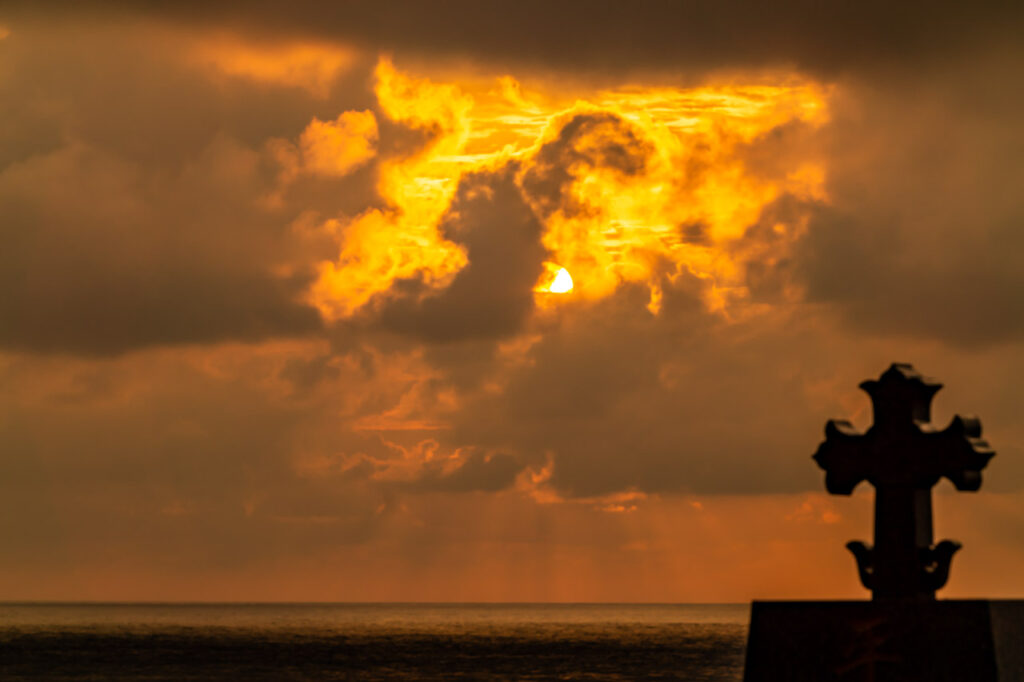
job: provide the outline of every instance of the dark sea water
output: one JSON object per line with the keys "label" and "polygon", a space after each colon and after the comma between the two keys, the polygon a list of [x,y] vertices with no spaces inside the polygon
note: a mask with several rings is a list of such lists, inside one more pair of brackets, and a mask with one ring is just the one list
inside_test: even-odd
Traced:
{"label": "dark sea water", "polygon": [[145,680],[150,681],[273,680],[740,680],[750,606],[746,605],[273,604],[0,604],[0,680]]}

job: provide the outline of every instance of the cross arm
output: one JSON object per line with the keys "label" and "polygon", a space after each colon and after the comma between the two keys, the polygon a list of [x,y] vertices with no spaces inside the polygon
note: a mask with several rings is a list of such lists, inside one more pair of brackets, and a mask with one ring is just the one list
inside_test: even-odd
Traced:
{"label": "cross arm", "polygon": [[856,429],[850,422],[843,420],[829,420],[825,430],[826,440],[820,444],[813,458],[826,473],[826,488],[830,494],[850,495],[857,485],[868,477],[869,471],[864,460],[864,443],[865,435]]}
{"label": "cross arm", "polygon": [[977,417],[957,415],[946,429],[929,434],[929,438],[934,442],[934,450],[939,466],[939,475],[947,477],[959,491],[975,491],[979,489],[982,481],[981,471],[995,454],[986,441],[981,438],[982,427]]}

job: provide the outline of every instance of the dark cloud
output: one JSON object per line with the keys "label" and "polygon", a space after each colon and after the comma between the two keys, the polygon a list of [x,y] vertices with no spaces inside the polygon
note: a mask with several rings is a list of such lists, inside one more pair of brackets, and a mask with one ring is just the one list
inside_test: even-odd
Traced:
{"label": "dark cloud", "polygon": [[577,0],[555,3],[527,0],[497,4],[458,0],[437,5],[409,0],[385,3],[357,2],[330,4],[308,0],[283,5],[266,1],[248,3],[243,12],[230,3],[180,2],[142,9],[135,3],[119,1],[62,4],[62,11],[108,18],[122,14],[157,16],[193,25],[211,25],[268,34],[293,34],[354,42],[368,47],[525,65],[595,71],[649,69],[679,73],[726,67],[761,67],[780,64],[829,73],[874,67],[881,64],[940,61],[965,48],[1003,38],[1014,41],[1019,35],[1024,12],[1017,2],[966,3],[945,1],[826,3],[803,0],[769,3],[734,0],[681,3],[670,0],[652,0],[630,3]]}
{"label": "dark cloud", "polygon": [[476,338],[496,338],[507,337],[519,332],[533,309],[533,287],[540,276],[546,251],[540,242],[542,226],[526,202],[516,182],[517,164],[511,163],[497,171],[469,174],[461,180],[455,197],[439,228],[445,238],[465,247],[469,261],[448,286],[437,293],[428,293],[416,281],[398,284],[399,298],[390,292],[379,309],[370,313],[378,318],[378,324],[385,329],[428,342],[450,342]]}
{"label": "dark cloud", "polygon": [[[794,259],[788,252],[786,242],[793,239],[792,234],[801,230],[806,221],[823,209],[822,202],[795,196],[791,194],[785,194],[764,206],[756,222],[747,228],[742,238],[731,245],[733,252],[744,267],[745,282],[754,301],[777,304],[785,301],[787,290],[796,277],[794,270]],[[785,229],[780,232],[775,228],[780,225]],[[782,253],[782,257],[770,255]]]}
{"label": "dark cloud", "polygon": [[646,311],[646,289],[626,287],[613,297],[564,312],[559,327],[547,329],[501,395],[480,397],[460,411],[453,439],[521,453],[540,467],[548,452],[553,456],[554,472],[551,482],[562,494],[585,497],[630,489],[653,492],[727,493],[794,490],[814,486],[814,471],[806,466],[807,434],[817,433],[822,408],[809,405],[800,382],[784,378],[807,359],[791,353],[776,354],[787,342],[770,336],[751,339],[741,327],[729,327],[702,309],[700,282],[681,275],[674,284],[666,279],[663,309],[657,317]]}
{"label": "dark cloud", "polygon": [[1024,54],[1017,50],[993,52],[918,80],[897,79],[850,85],[826,133],[829,166],[828,201],[814,208],[806,236],[796,249],[794,268],[810,302],[829,304],[855,330],[884,335],[901,335],[977,347],[1019,340],[1024,332],[1024,257],[1024,210],[1018,191],[1024,181],[1024,169],[1018,160],[1024,151],[1024,132],[1017,122],[1024,103],[1024,91],[1015,75],[1024,65]]}
{"label": "dark cloud", "polygon": [[340,376],[340,370],[332,364],[332,357],[329,353],[310,358],[298,357],[289,359],[279,373],[278,377],[290,383],[294,395],[299,396],[307,395],[322,383],[336,379]]}
{"label": "dark cloud", "polygon": [[579,178],[597,169],[608,169],[625,176],[635,175],[642,172],[653,149],[649,143],[641,138],[629,123],[616,114],[608,112],[576,113],[562,122],[558,135],[544,144],[532,158],[522,179],[523,190],[546,218],[557,209],[569,216],[584,210],[566,191]]}
{"label": "dark cloud", "polygon": [[[309,225],[326,217],[355,214],[381,202],[375,190],[376,165],[369,163],[340,178],[304,174],[283,183],[281,163],[267,148],[268,140],[294,141],[314,116],[331,121],[342,111],[372,108],[371,58],[340,69],[323,94],[294,85],[223,75],[189,56],[194,43],[149,25],[127,32],[111,25],[84,32],[60,26],[44,30],[31,23],[0,42],[8,63],[0,77],[0,96],[7,104],[0,113],[0,136],[13,142],[0,145],[0,235],[5,245],[0,257],[0,346],[28,351],[113,354],[148,346],[319,334],[322,324],[317,310],[302,301],[318,261],[337,256],[337,237],[291,227],[301,214]],[[408,133],[380,116],[385,159],[415,144]]]}
{"label": "dark cloud", "polygon": [[406,487],[419,491],[450,492],[495,492],[506,489],[512,485],[518,473],[523,469],[523,465],[517,457],[502,453],[487,453],[476,451],[470,453],[457,469],[447,472],[437,467],[432,468],[423,476]]}
{"label": "dark cloud", "polygon": [[0,115],[0,134],[13,143],[0,146],[0,167],[29,157],[32,151],[51,150],[74,140],[105,151],[123,160],[175,170],[197,158],[218,135],[227,135],[244,146],[256,148],[272,137],[294,138],[314,116],[330,121],[345,109],[367,109],[376,101],[369,84],[375,56],[360,57],[348,68],[339,70],[323,95],[297,84],[266,82],[223,74],[212,64],[190,54],[203,36],[178,35],[150,24],[128,25],[91,23],[87,30],[57,21],[43,25],[31,21],[0,42],[7,66],[0,76],[0,93],[6,104]]}
{"label": "dark cloud", "polygon": [[873,341],[857,334],[844,334],[805,309],[730,323],[703,312],[693,290],[666,288],[666,306],[656,318],[643,308],[647,292],[626,290],[585,310],[564,314],[558,328],[549,328],[512,375],[501,395],[479,393],[458,412],[449,441],[518,453],[538,471],[551,456],[551,486],[567,497],[588,497],[630,490],[656,494],[743,495],[822,490],[822,475],[809,459],[829,418],[853,418],[862,429],[871,423],[867,397],[855,389],[858,381],[876,376],[892,361],[909,357],[925,370],[942,369],[949,388],[939,397],[935,423],[944,427],[954,412],[982,414],[989,439],[1006,445],[1006,459],[996,462],[986,490],[1018,490],[1023,480],[1020,462],[1013,459],[1019,428],[1011,403],[1001,402],[1020,390],[1011,387],[1019,362],[1008,363],[1016,346],[986,358],[920,342]]}
{"label": "dark cloud", "polygon": [[794,160],[806,161],[822,157],[821,142],[822,134],[820,126],[796,119],[778,125],[757,136],[748,142],[738,144],[735,152],[748,172],[759,178],[781,180],[794,170]]}
{"label": "dark cloud", "polygon": [[699,245],[705,245],[709,244],[708,227],[705,223],[698,221],[680,225],[678,229],[684,243]]}
{"label": "dark cloud", "polygon": [[143,168],[78,145],[10,166],[0,173],[0,205],[4,205],[0,233],[6,245],[0,258],[0,317],[0,344],[13,349],[113,354],[141,346],[234,339],[255,340],[270,336],[310,334],[321,326],[317,312],[297,301],[310,275],[299,272],[294,277],[275,277],[270,271],[287,228],[287,220],[252,205],[261,188],[252,153],[229,142],[214,142],[196,167],[165,184],[150,187]]}
{"label": "dark cloud", "polygon": [[[374,439],[318,429],[323,416],[317,402],[294,402],[267,388],[282,363],[239,352],[217,371],[209,372],[180,356],[135,354],[118,359],[68,362],[33,355],[5,365],[4,384],[20,395],[36,390],[37,401],[17,400],[5,391],[0,435],[5,453],[0,460],[0,530],[6,560],[28,565],[89,562],[105,552],[119,556],[144,556],[169,567],[210,568],[248,564],[324,544],[362,542],[383,518],[375,512],[388,496],[359,481],[298,473],[292,457],[302,452],[300,434],[321,433],[317,446],[328,451],[366,448]],[[237,360],[245,367],[229,368]]]}

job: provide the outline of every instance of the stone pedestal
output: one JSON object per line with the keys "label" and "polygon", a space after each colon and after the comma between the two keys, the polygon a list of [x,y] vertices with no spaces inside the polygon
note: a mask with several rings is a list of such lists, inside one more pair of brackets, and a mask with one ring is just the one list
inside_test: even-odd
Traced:
{"label": "stone pedestal", "polygon": [[745,682],[897,682],[1024,682],[1024,601],[943,601],[753,602],[744,677]]}

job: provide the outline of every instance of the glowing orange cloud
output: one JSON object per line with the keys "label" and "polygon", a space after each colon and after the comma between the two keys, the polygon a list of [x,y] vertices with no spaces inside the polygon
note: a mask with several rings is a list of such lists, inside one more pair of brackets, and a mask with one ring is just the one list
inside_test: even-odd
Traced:
{"label": "glowing orange cloud", "polygon": [[[329,320],[350,315],[376,295],[386,293],[397,278],[417,277],[437,288],[445,287],[468,260],[461,246],[443,239],[437,229],[463,174],[494,169],[513,161],[518,164],[518,181],[524,197],[544,226],[543,243],[551,257],[535,290],[539,307],[557,306],[564,297],[550,295],[557,290],[592,299],[610,295],[624,282],[646,283],[652,295],[647,307],[656,315],[660,310],[662,278],[673,279],[686,272],[707,281],[707,307],[722,310],[746,295],[734,245],[770,202],[785,194],[823,199],[824,169],[821,159],[793,157],[783,176],[759,174],[749,169],[741,154],[746,145],[787,122],[815,127],[827,121],[827,87],[793,77],[778,85],[635,88],[590,92],[573,100],[544,89],[527,90],[508,75],[489,81],[438,82],[409,76],[384,59],[377,66],[375,91],[381,111],[395,122],[430,133],[431,142],[416,155],[382,163],[378,190],[392,208],[370,210],[345,224],[343,245],[338,260],[324,263],[309,297]],[[559,171],[567,180],[556,197],[536,192],[532,186],[551,173],[549,154],[558,145],[572,145]],[[776,259],[799,234],[802,225],[779,224],[771,253],[758,254],[764,260]],[[608,159],[618,154],[629,156],[628,173]]]}
{"label": "glowing orange cloud", "polygon": [[378,135],[377,122],[371,111],[349,111],[343,113],[334,121],[324,122],[314,118],[302,135],[300,140],[304,164],[307,169],[329,175],[344,175],[375,155],[374,143]]}
{"label": "glowing orange cloud", "polygon": [[345,227],[343,247],[338,262],[322,263],[319,279],[311,292],[311,299],[329,320],[351,314],[374,295],[387,290],[396,279],[420,276],[429,284],[442,287],[467,263],[466,255],[459,246],[440,238],[436,226],[450,203],[459,176],[465,169],[465,164],[449,158],[464,148],[468,132],[468,115],[474,102],[454,85],[438,85],[426,80],[414,79],[400,73],[384,59],[376,70],[376,93],[383,112],[394,121],[434,134],[433,142],[419,155],[382,164],[378,189],[394,208],[386,211],[373,209],[359,216]]}
{"label": "glowing orange cloud", "polygon": [[300,43],[264,44],[243,41],[233,36],[217,35],[203,38],[194,45],[190,53],[191,59],[196,63],[213,68],[224,75],[245,78],[261,82],[304,88],[317,97],[327,97],[332,84],[338,75],[352,66],[358,54],[356,50],[333,44]]}

